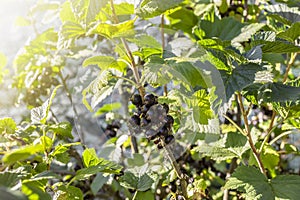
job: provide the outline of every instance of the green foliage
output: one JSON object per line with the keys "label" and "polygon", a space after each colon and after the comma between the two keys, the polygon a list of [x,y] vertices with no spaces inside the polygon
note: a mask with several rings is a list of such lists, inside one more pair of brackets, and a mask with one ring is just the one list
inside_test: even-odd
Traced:
{"label": "green foliage", "polygon": [[246,199],[272,199],[276,198],[281,199],[296,199],[300,196],[299,190],[295,189],[296,185],[299,184],[300,179],[299,176],[293,175],[279,175],[273,179],[267,180],[259,171],[259,170],[253,167],[249,167],[241,166],[236,169],[236,170],[229,179],[224,188],[236,189],[245,193]]}
{"label": "green foliage", "polygon": [[[120,1],[73,0],[59,2],[38,2],[29,12],[28,17],[18,18],[22,25],[33,25],[36,33],[15,57],[13,64],[15,70],[13,81],[5,76],[6,66],[11,62],[0,53],[0,83],[8,79],[16,89],[19,95],[17,103],[24,103],[31,112],[19,122],[12,117],[0,118],[0,185],[1,199],[55,199],[59,200],[84,199],[179,199],[183,197],[187,199],[236,199],[298,199],[300,178],[290,173],[299,173],[289,165],[293,159],[300,155],[298,145],[288,136],[299,134],[300,115],[299,62],[300,13],[297,2],[285,1],[281,4],[271,2],[220,1],[144,0],[138,5]],[[78,109],[79,105],[74,96],[79,91],[82,96],[82,103],[97,122],[81,131],[81,122],[88,119]],[[55,116],[58,108],[66,105],[65,96],[70,104],[64,109],[73,111],[74,117],[70,120],[69,116]],[[51,10],[52,20],[45,28],[41,15],[49,15]],[[85,139],[98,123],[97,134],[90,141]]]}
{"label": "green foliage", "polygon": [[143,0],[141,3],[140,7],[136,10],[137,15],[138,15],[143,18],[151,18],[159,15],[170,9],[171,9],[179,5],[182,1],[183,0],[179,0],[169,1],[165,0],[161,1],[157,0]]}
{"label": "green foliage", "polygon": [[121,177],[120,183],[121,185],[127,188],[134,189],[138,191],[145,191],[151,188],[152,185],[154,181],[147,173],[141,173],[135,174],[129,171],[127,172],[125,172],[124,176]]}

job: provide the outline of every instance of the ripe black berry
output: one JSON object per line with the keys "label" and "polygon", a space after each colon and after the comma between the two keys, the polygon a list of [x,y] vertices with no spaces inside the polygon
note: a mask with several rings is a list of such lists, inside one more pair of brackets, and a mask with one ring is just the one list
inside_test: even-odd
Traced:
{"label": "ripe black berry", "polygon": [[165,143],[168,144],[174,139],[174,136],[172,135],[167,135],[165,138]]}
{"label": "ripe black berry", "polygon": [[148,111],[150,107],[148,105],[144,105],[141,109],[141,113],[144,114],[146,114]]}
{"label": "ripe black berry", "polygon": [[120,129],[121,125],[119,121],[115,120],[113,121],[112,121],[111,125],[113,128]]}
{"label": "ripe black berry", "polygon": [[164,109],[166,112],[167,114],[169,111],[169,106],[165,103],[162,104],[162,105]]}
{"label": "ripe black berry", "polygon": [[157,146],[158,149],[162,149],[163,147],[161,143],[158,143]]}
{"label": "ripe black berry", "polygon": [[152,121],[148,119],[144,116],[143,118],[142,116],[141,122],[141,126],[146,126]]}
{"label": "ripe black berry", "polygon": [[131,99],[132,104],[133,104],[138,107],[141,107],[143,104],[141,96],[139,94],[135,94],[131,97],[130,101]]}
{"label": "ripe black berry", "polygon": [[155,141],[154,139],[154,144],[157,144],[161,141],[160,140],[158,137]]}
{"label": "ripe black berry", "polygon": [[172,185],[169,185],[170,190],[174,193],[177,191],[177,187],[174,182],[169,183]]}
{"label": "ripe black berry", "polygon": [[144,97],[145,106],[146,104],[149,108],[150,107],[155,104],[157,103],[157,101],[156,97],[152,94],[146,94]]}
{"label": "ripe black berry", "polygon": [[165,118],[166,124],[171,125],[175,124],[174,123],[174,119],[171,115],[167,115]]}
{"label": "ripe black berry", "polygon": [[105,133],[108,137],[115,137],[116,135],[116,131],[114,130],[107,129],[106,128]]}
{"label": "ripe black berry", "polygon": [[149,140],[154,140],[157,136],[157,132],[155,130],[151,129],[150,129],[146,131],[145,134],[146,138]]}
{"label": "ripe black berry", "polygon": [[138,115],[134,115],[132,116],[131,116],[130,120],[131,124],[135,125],[140,126],[141,122],[141,121]]}
{"label": "ripe black berry", "polygon": [[165,126],[163,126],[159,131],[159,135],[166,137],[168,135],[169,131],[167,127]]}

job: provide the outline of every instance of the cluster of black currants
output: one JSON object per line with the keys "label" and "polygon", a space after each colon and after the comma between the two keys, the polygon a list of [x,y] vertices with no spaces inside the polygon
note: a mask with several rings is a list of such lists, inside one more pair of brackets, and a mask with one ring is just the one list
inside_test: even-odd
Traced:
{"label": "cluster of black currants", "polygon": [[120,122],[116,121],[112,121],[112,123],[108,124],[106,127],[105,131],[105,135],[109,138],[115,137],[117,134],[118,128],[119,130],[121,126]]}
{"label": "cluster of black currants", "polygon": [[41,96],[45,96],[49,95],[51,86],[53,85],[55,86],[59,84],[58,80],[53,77],[54,75],[54,73],[51,67],[44,67],[42,71],[38,77],[36,79],[31,86],[26,92],[24,99],[24,101],[30,105],[34,106],[38,106],[42,103],[39,101],[39,97]]}
{"label": "cluster of black currants", "polygon": [[144,96],[144,102],[142,99],[141,95],[137,94],[132,95],[131,100],[132,104],[136,106],[137,110],[130,118],[130,123],[135,126],[145,129],[145,135],[148,140],[153,140],[159,149],[163,148],[163,145],[161,141],[162,139],[166,145],[170,143],[174,140],[174,135],[171,134],[171,130],[174,123],[174,120],[172,116],[168,114],[169,110],[169,106],[165,103],[161,104],[158,103],[158,97],[150,93],[149,93]]}

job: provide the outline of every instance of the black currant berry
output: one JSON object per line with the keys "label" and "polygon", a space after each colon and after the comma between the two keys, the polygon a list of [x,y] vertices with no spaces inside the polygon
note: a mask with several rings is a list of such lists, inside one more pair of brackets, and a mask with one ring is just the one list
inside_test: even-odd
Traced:
{"label": "black currant berry", "polygon": [[166,124],[171,125],[171,127],[174,123],[174,119],[171,115],[167,115],[165,118]]}
{"label": "black currant berry", "polygon": [[152,94],[146,94],[144,97],[145,106],[146,104],[149,108],[150,107],[157,103],[157,101],[156,97]]}
{"label": "black currant berry", "polygon": [[162,104],[162,105],[164,109],[166,112],[167,114],[169,111],[169,106],[165,103]]}
{"label": "black currant berry", "polygon": [[158,137],[155,141],[154,139],[154,144],[157,144],[161,141],[160,140]]}
{"label": "black currant berry", "polygon": [[149,140],[153,140],[157,137],[157,133],[154,129],[150,129],[146,131],[145,134],[146,138]]}
{"label": "black currant berry", "polygon": [[112,121],[111,125],[113,128],[120,129],[121,125],[119,121],[115,120],[113,121]]}
{"label": "black currant berry", "polygon": [[159,133],[159,135],[166,137],[168,135],[169,131],[169,129],[165,126],[161,127],[161,128],[158,133]]}
{"label": "black currant berry", "polygon": [[162,149],[163,147],[161,143],[158,143],[157,146],[158,149]]}
{"label": "black currant berry", "polygon": [[150,107],[151,106],[145,105],[143,107],[142,105],[141,112],[142,114],[146,114],[148,111]]}
{"label": "black currant berry", "polygon": [[132,104],[133,104],[137,107],[141,107],[143,104],[141,96],[139,94],[135,94],[131,97],[130,101],[131,99]]}
{"label": "black currant berry", "polygon": [[135,125],[140,126],[141,122],[141,120],[139,116],[137,115],[133,115],[132,117],[131,115],[130,122]]}
{"label": "black currant berry", "polygon": [[165,138],[165,143],[168,144],[174,139],[174,136],[172,135],[167,135]]}
{"label": "black currant berry", "polygon": [[177,191],[177,187],[174,182],[172,183],[170,184],[172,185],[169,185],[170,190],[174,193]]}
{"label": "black currant berry", "polygon": [[142,116],[141,123],[142,128],[144,126],[146,126],[152,121],[148,119],[144,116],[143,118]]}
{"label": "black currant berry", "polygon": [[105,133],[108,137],[115,137],[116,135],[116,131],[114,130],[107,129],[106,128]]}

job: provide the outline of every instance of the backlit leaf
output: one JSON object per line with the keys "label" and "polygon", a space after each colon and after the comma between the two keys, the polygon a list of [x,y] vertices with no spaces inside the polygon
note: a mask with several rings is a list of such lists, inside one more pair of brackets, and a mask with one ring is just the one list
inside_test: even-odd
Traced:
{"label": "backlit leaf", "polygon": [[16,129],[17,129],[15,121],[11,118],[5,117],[7,118],[1,118],[0,121],[0,134],[14,134]]}
{"label": "backlit leaf", "polygon": [[26,159],[35,154],[43,151],[44,150],[43,145],[39,144],[37,145],[31,145],[19,148],[19,149],[12,150],[8,152],[3,156],[2,161],[7,164],[12,164],[18,162],[16,161],[21,161]]}
{"label": "backlit leaf", "polygon": [[141,3],[139,8],[137,8],[136,13],[139,16],[143,18],[151,18],[159,15],[170,9],[175,7],[179,5],[182,1],[183,0],[174,0],[170,1],[166,0],[143,0]]}
{"label": "backlit leaf", "polygon": [[237,190],[245,193],[246,199],[247,200],[259,199],[262,200],[270,200],[275,198],[275,196],[272,190],[272,188],[269,184],[268,181],[264,175],[257,169],[253,167],[241,166],[235,170],[235,171],[230,178],[229,178],[224,187],[228,189],[237,189]]}

